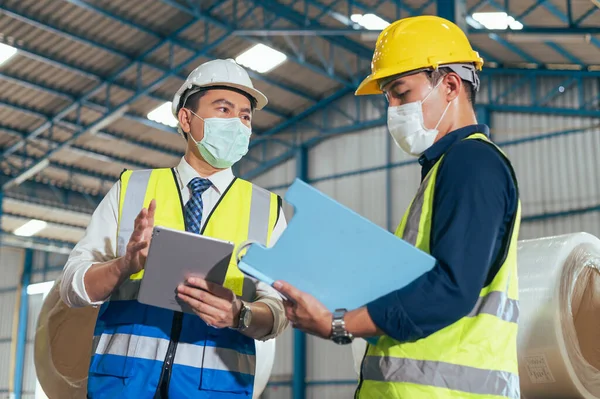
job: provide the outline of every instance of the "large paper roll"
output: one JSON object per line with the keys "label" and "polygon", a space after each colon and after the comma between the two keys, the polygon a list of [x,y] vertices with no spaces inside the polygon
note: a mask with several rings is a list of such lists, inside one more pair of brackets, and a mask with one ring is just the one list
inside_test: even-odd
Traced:
{"label": "large paper roll", "polygon": [[[34,362],[38,381],[49,399],[85,399],[87,390],[87,380],[94,328],[99,308],[88,307],[82,308],[69,308],[60,298],[59,291],[60,281],[57,281],[45,299],[37,323],[34,348]],[[267,341],[256,341],[256,368],[253,399],[258,398],[265,388],[270,377],[275,357],[275,338]]]}
{"label": "large paper roll", "polygon": [[34,362],[38,381],[49,399],[81,399],[86,397],[87,387],[87,377],[92,347],[92,340],[95,322],[98,312],[98,308],[89,307],[83,308],[69,308],[60,298],[59,291],[60,281],[57,281],[46,297],[38,317],[34,347]]}
{"label": "large paper roll", "polygon": [[520,315],[518,343],[519,366],[522,396],[526,399],[545,398],[600,398],[600,239],[585,233],[573,234],[519,242],[518,257],[520,297]]}
{"label": "large paper roll", "polygon": [[[526,399],[549,399],[553,398],[570,399],[600,399],[600,240],[586,232],[568,235],[520,241],[518,247],[518,264],[520,311],[518,342],[519,371],[522,397]],[[360,338],[352,343],[352,348],[357,375],[365,352],[366,342]]]}

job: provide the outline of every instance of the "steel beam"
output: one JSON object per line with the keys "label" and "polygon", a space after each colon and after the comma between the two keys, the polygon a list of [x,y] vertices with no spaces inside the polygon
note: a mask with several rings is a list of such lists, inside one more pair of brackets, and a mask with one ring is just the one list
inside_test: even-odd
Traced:
{"label": "steel beam", "polygon": [[[524,25],[523,29],[515,31],[509,30],[510,34],[515,34],[512,32],[520,32],[517,34],[532,34],[536,33],[542,35],[564,34],[564,33],[572,30],[565,27],[560,28],[542,27],[536,30],[527,30],[531,28]],[[498,41],[499,35],[491,34],[489,36],[520,56],[528,62],[540,63],[539,61],[515,45],[507,41],[504,42]],[[557,52],[562,56],[578,65],[584,65],[584,62],[576,57],[560,46],[550,40],[546,40],[542,42]],[[534,6],[531,11],[538,7],[544,7],[550,10],[551,4],[546,0],[539,0]],[[498,9],[503,11],[508,14],[508,10],[505,10],[503,6],[496,2],[496,0],[489,0],[490,4]],[[559,9],[553,8],[554,12],[560,13]],[[495,39],[491,36],[495,35]],[[518,18],[517,21],[521,22]]]}
{"label": "steel beam", "polygon": [[[543,7],[551,13],[556,17],[560,19],[561,21],[570,26],[565,30],[570,30],[577,27],[572,27],[570,23],[569,17],[565,14],[553,4],[549,0],[543,4]],[[592,44],[598,49],[600,49],[600,39],[590,35],[589,39],[591,44]]]}
{"label": "steel beam", "polygon": [[[75,133],[71,138],[46,154],[45,159],[47,159],[55,153],[67,147],[71,144],[80,136],[95,129],[99,129],[109,118],[118,117],[120,113],[126,112],[128,106],[140,97],[150,93],[166,80],[170,77],[175,75],[198,57],[202,55],[221,44],[231,33],[227,32],[215,40],[198,51],[188,58],[181,64],[140,90],[134,95],[127,100],[115,107],[91,124]],[[79,98],[78,101],[65,108],[53,117],[51,121],[44,124],[29,134],[27,139],[35,138],[71,112],[82,106],[82,102],[87,100],[93,95],[106,88],[120,76],[124,72],[129,69],[130,65],[128,65],[110,76],[110,77]],[[19,175],[9,180],[3,187],[8,187],[19,184],[19,179],[28,173],[40,164],[39,162],[19,173]],[[162,46],[164,43],[160,42],[136,58],[137,61],[141,61],[148,55]],[[192,20],[169,35],[169,38],[177,37],[181,32],[183,32],[196,21]],[[3,158],[12,153],[21,146],[17,144],[4,151]],[[24,140],[19,143],[24,145]]]}
{"label": "steel beam", "polygon": [[[27,182],[20,186],[18,191],[14,190],[9,190],[4,193],[4,201],[11,200],[20,201],[43,207],[60,209],[61,210],[89,214],[91,215],[95,208],[103,199],[104,193],[100,194],[87,194],[93,201],[94,205],[90,204],[85,198],[83,193],[58,187],[53,186],[49,183],[35,182]],[[0,181],[7,180],[6,176],[0,176]],[[55,195],[53,200],[48,199],[51,195]]]}
{"label": "steel beam", "polygon": [[[23,79],[6,73],[0,72],[0,79],[7,81],[25,88],[46,93],[59,98],[72,102],[77,100],[76,96],[70,93],[56,89],[40,83],[29,81]],[[141,115],[130,113],[125,113],[124,118],[134,121],[149,127],[169,133],[178,134],[177,130],[168,126],[152,121]],[[97,102],[91,100],[84,102],[84,106],[97,111],[102,112],[106,111],[106,106]],[[154,95],[152,97],[157,100],[171,101],[165,97],[164,98]]]}
{"label": "steel beam", "polygon": [[[129,165],[139,169],[152,168],[154,164],[142,161],[134,160],[125,158],[98,150],[94,150],[75,144],[71,144],[70,147],[82,153],[90,153],[90,155],[96,155],[103,158],[108,162],[121,163]],[[12,108],[17,112],[21,112],[41,119],[45,121],[49,121],[51,117],[27,107],[0,101],[0,107]],[[42,143],[50,149],[56,148],[64,143],[49,138],[38,138],[35,143]],[[21,139],[27,138],[28,132],[17,130],[0,124],[0,129],[17,136]],[[65,121],[61,121],[61,125],[65,126],[75,131],[86,128],[85,126]],[[181,156],[181,153],[170,150],[164,150],[164,152],[170,155]]]}
{"label": "steel beam", "polygon": [[[194,52],[198,50],[198,44],[193,42],[186,41],[179,38],[172,40],[144,26],[105,10],[98,6],[94,5],[82,0],[64,0],[77,6],[101,15],[138,30],[159,40],[167,43],[171,43],[188,51]],[[317,100],[298,88],[290,86],[275,79],[257,73],[249,72],[253,79],[259,80],[292,93],[301,97],[313,101]],[[147,64],[164,72],[167,71],[155,64]],[[214,52],[207,52],[208,56],[215,58]],[[186,75],[178,74],[180,78],[185,79]],[[264,111],[269,112],[267,108]],[[277,112],[275,109],[273,112]]]}
{"label": "steel beam", "polygon": [[[270,43],[271,47],[285,54],[289,60],[322,76],[333,80],[347,86],[351,86],[352,82],[342,78],[332,71],[326,69],[306,61],[306,57],[302,58],[291,54],[279,46]],[[159,0],[164,3],[173,7],[189,15],[189,16],[203,20],[213,25],[231,32],[234,32],[238,27],[220,19],[213,15],[201,12],[184,6],[172,0]],[[245,38],[245,40],[254,43],[262,43],[261,41],[250,38]]]}
{"label": "steel beam", "polygon": [[[259,37],[272,36],[346,36],[375,35],[379,34],[382,30],[369,30],[362,28],[353,29],[347,28],[299,28],[239,28],[232,33],[238,36],[255,36]],[[526,26],[519,30],[504,30],[488,29],[484,27],[474,27],[468,26],[464,31],[470,34],[488,34],[493,33],[500,34],[509,33],[512,35],[549,35],[547,36],[558,35],[562,36],[569,35],[596,35],[600,34],[600,27],[590,26],[578,26],[569,28],[562,26]],[[445,0],[438,0],[443,2]]]}
{"label": "steel beam", "polygon": [[460,28],[465,32],[467,32],[466,11],[466,0],[437,0],[437,15],[453,22]]}
{"label": "steel beam", "polygon": [[50,240],[38,237],[20,237],[8,232],[2,231],[0,234],[0,238],[2,241],[2,246],[26,249],[56,253],[66,255],[70,254],[74,245],[73,243],[55,240]]}
{"label": "steel beam", "polygon": [[[600,110],[577,107],[545,106],[535,105],[535,99],[527,106],[508,103],[503,98],[508,96],[510,89],[500,93],[493,93],[490,85],[489,90],[489,104],[478,104],[479,116],[486,115],[488,120],[490,112],[501,112],[524,113],[543,115],[553,115],[576,116],[600,118]],[[521,86],[529,84],[533,87],[538,79],[544,77],[561,77],[570,82],[573,78],[577,84],[570,90],[582,90],[590,79],[600,78],[600,71],[570,70],[518,69],[501,69],[485,68],[481,74],[482,78],[511,77]],[[357,119],[342,123],[338,120],[335,127],[325,123],[318,127],[314,128],[318,134],[304,138],[303,141],[295,144],[310,147],[330,137],[385,126],[386,122],[385,115],[370,115],[366,118],[357,112]],[[295,156],[295,151],[294,147],[287,149],[283,152],[277,151],[275,156],[268,156],[266,151],[256,151],[259,145],[265,146],[265,141],[255,144],[255,150],[249,154],[261,162],[250,168],[243,168],[243,177],[252,179]],[[323,118],[316,118],[315,121],[322,120],[326,122],[334,119],[327,116],[332,108],[328,106],[324,106],[319,109],[323,114]],[[382,107],[382,112],[386,111]]]}
{"label": "steel beam", "polygon": [[[35,50],[29,48],[22,44],[13,43],[12,46],[18,50],[19,54],[38,61],[92,80],[100,82],[104,81],[103,77],[97,73],[83,69],[78,66],[56,58],[46,54],[42,54]],[[123,90],[133,93],[137,91],[136,87],[125,82],[119,81],[112,81],[111,85]],[[151,93],[148,93],[144,96],[160,102],[172,101],[172,98]],[[264,110],[278,117],[283,118],[287,116],[287,113],[276,108],[269,110],[270,106]],[[88,106],[93,102],[90,95],[83,103]],[[160,69],[154,68],[164,73],[168,73],[171,69],[165,67]],[[284,88],[284,90],[292,91],[298,89],[290,89]],[[127,64],[125,68],[129,68],[132,64]],[[101,94],[101,92],[97,92],[96,94]],[[180,74],[176,75],[181,78]]]}
{"label": "steel beam", "polygon": [[[307,15],[303,15],[297,11],[275,0],[249,0],[257,6],[266,7],[271,11],[291,22],[299,26],[305,26],[307,23],[316,28],[323,28],[324,26],[319,23],[314,19]],[[341,37],[325,39],[330,43],[352,53],[369,60],[372,58],[373,50],[366,47],[352,40]],[[321,4],[315,0],[304,0],[307,4],[317,6]]]}

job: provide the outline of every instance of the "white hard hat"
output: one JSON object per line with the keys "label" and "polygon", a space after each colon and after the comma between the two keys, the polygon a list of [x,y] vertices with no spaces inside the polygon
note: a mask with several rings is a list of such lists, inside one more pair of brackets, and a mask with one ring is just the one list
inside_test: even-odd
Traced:
{"label": "white hard hat", "polygon": [[268,102],[267,97],[262,93],[255,89],[249,76],[246,70],[239,65],[232,59],[217,59],[202,64],[192,71],[189,75],[186,80],[176,93],[172,102],[172,112],[176,119],[181,98],[187,90],[197,87],[226,86],[240,90],[256,100],[256,109],[260,111]]}

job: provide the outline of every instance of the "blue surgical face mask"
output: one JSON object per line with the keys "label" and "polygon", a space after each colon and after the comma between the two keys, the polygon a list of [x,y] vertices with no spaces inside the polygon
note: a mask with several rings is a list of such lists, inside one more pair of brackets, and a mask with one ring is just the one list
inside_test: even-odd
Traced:
{"label": "blue surgical face mask", "polygon": [[193,115],[204,121],[204,138],[198,143],[190,133],[189,136],[196,145],[203,158],[212,166],[219,169],[222,169],[230,167],[241,159],[248,151],[251,133],[251,129],[242,123],[239,118],[202,118],[190,110]]}

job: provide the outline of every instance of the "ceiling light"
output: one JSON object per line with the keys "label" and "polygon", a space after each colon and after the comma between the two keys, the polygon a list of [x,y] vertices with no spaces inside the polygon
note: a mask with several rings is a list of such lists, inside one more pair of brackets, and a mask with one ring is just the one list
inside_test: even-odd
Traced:
{"label": "ceiling light", "polygon": [[6,62],[11,58],[17,53],[17,49],[11,46],[1,43],[0,44],[0,65],[4,64]]}
{"label": "ceiling light", "polygon": [[389,22],[386,21],[378,16],[374,14],[363,14],[365,15],[358,14],[354,14],[351,16],[351,20],[356,23],[368,30],[382,30],[389,26]]}
{"label": "ceiling light", "polygon": [[287,59],[286,55],[274,49],[263,44],[257,44],[239,55],[235,60],[239,64],[251,69],[259,73],[266,73],[283,63]]}
{"label": "ceiling light", "polygon": [[27,237],[32,236],[38,233],[47,227],[47,222],[39,220],[32,219],[14,231],[15,235]]}
{"label": "ceiling light", "polygon": [[27,286],[27,293],[28,295],[32,295],[43,294],[44,296],[49,293],[54,284],[54,281],[46,281],[48,282],[43,282],[39,283],[31,284]]}
{"label": "ceiling light", "polygon": [[166,125],[172,127],[177,127],[178,121],[173,115],[171,111],[172,102],[166,102],[147,114],[147,118],[152,121]]}
{"label": "ceiling light", "polygon": [[473,19],[478,22],[486,28],[490,30],[505,30],[509,28],[513,30],[521,30],[524,26],[518,21],[517,21],[511,16],[504,12],[484,12],[480,13],[474,13],[472,16]]}

